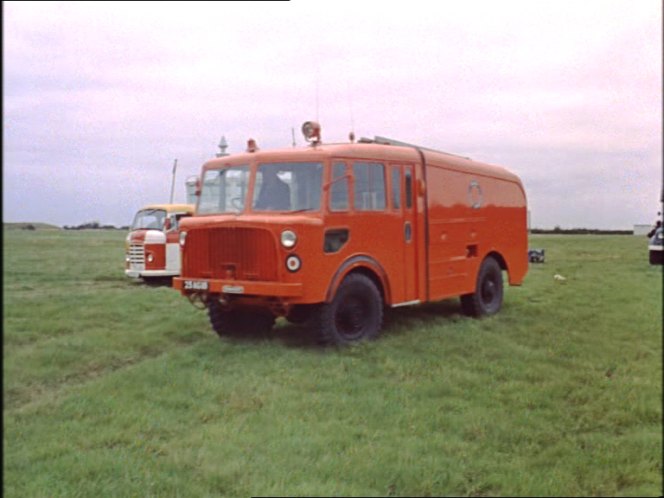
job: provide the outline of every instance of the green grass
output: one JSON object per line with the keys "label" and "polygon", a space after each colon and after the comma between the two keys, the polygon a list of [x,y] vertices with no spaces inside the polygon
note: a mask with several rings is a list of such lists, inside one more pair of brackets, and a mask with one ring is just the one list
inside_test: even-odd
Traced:
{"label": "green grass", "polygon": [[304,330],[279,321],[273,339],[215,337],[204,314],[170,288],[131,282],[123,276],[124,232],[4,231],[4,440],[4,492],[9,497],[88,496],[453,495],[662,496],[662,268],[648,265],[646,238],[627,236],[531,236],[531,246],[546,248],[546,264],[532,265],[523,287],[507,288],[503,311],[494,317],[477,321],[461,316],[457,300],[388,312],[383,336],[377,341],[342,350],[317,348]]}

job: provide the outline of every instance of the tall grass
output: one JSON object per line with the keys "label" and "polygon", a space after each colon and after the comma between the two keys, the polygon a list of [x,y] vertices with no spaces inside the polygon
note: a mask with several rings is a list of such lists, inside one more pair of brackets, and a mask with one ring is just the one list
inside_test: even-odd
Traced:
{"label": "tall grass", "polygon": [[507,289],[503,311],[490,319],[474,320],[462,316],[456,300],[390,311],[380,340],[345,349],[319,349],[306,331],[280,321],[271,339],[233,337],[220,340],[212,333],[206,317],[170,288],[129,281],[123,274],[123,233],[102,231],[54,232],[4,232],[4,367],[4,489],[6,496],[242,496],[273,495],[629,495],[662,496],[662,268],[648,265],[646,239],[627,236],[531,236],[531,246],[546,248],[547,263],[532,266],[523,287]]}

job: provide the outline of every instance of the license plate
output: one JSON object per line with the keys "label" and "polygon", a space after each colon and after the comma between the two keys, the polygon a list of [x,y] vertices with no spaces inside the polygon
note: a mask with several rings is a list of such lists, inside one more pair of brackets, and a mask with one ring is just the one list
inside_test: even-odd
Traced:
{"label": "license plate", "polygon": [[184,291],[185,290],[208,290],[209,286],[208,282],[206,281],[185,280],[183,284]]}
{"label": "license plate", "polygon": [[226,293],[237,294],[243,294],[244,292],[244,286],[224,285],[222,288],[222,292]]}

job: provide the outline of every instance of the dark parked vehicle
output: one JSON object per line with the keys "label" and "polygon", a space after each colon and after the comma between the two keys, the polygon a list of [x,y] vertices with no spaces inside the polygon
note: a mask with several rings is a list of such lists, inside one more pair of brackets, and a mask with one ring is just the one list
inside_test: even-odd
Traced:
{"label": "dark parked vehicle", "polygon": [[651,265],[659,265],[663,264],[664,242],[664,236],[663,227],[661,226],[656,229],[654,235],[650,239],[648,249],[649,247],[649,261]]}

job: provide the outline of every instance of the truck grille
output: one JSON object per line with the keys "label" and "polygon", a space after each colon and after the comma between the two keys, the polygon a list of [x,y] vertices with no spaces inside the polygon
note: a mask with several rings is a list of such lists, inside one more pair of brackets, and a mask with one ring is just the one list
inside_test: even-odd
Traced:
{"label": "truck grille", "polygon": [[205,278],[217,278],[229,280],[271,281],[277,281],[277,255],[276,242],[273,235],[269,230],[243,227],[225,227],[201,230],[192,230],[187,234],[185,270],[187,276]]}
{"label": "truck grille", "polygon": [[143,265],[145,262],[144,246],[141,244],[131,244],[129,250],[129,254],[130,264],[135,265]]}

